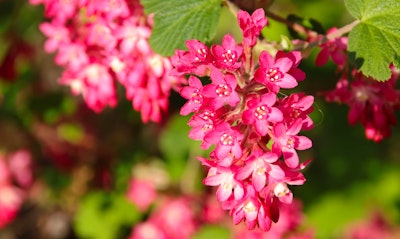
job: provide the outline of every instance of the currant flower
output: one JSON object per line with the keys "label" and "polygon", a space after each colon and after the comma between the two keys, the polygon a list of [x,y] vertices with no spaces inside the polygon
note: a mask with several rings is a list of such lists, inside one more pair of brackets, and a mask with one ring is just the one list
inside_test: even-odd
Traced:
{"label": "currant flower", "polygon": [[274,126],[272,136],[274,142],[272,146],[272,152],[273,152],[279,155],[283,154],[284,159],[287,166],[291,168],[296,168],[299,164],[299,158],[296,150],[303,150],[308,149],[312,147],[312,141],[305,136],[300,136],[296,135],[300,132],[302,125],[302,121],[303,120],[299,119],[288,128],[282,123],[278,123]]}
{"label": "currant flower", "polygon": [[254,77],[255,81],[259,82],[267,86],[268,90],[275,93],[279,92],[280,88],[290,89],[296,87],[298,84],[297,80],[291,75],[287,72],[292,68],[293,64],[292,58],[285,57],[276,59],[272,56],[266,51],[262,51],[259,57],[260,67],[256,71]]}
{"label": "currant flower", "polygon": [[247,104],[248,109],[244,111],[242,116],[244,123],[249,125],[254,124],[255,131],[261,136],[266,136],[271,125],[270,123],[275,123],[283,121],[283,114],[278,108],[274,107],[276,100],[276,94],[270,92],[265,94],[260,97],[259,96],[249,97],[252,98],[248,100],[246,106]]}

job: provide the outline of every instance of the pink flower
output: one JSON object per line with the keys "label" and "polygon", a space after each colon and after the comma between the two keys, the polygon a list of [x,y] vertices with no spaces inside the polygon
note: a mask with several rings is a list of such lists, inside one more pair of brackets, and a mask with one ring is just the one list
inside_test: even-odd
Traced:
{"label": "pink flower", "polygon": [[239,159],[242,155],[242,149],[240,144],[242,139],[243,139],[243,135],[235,128],[226,123],[222,123],[217,125],[216,125],[214,129],[205,136],[204,139],[207,143],[216,145],[215,152],[217,159],[222,160],[229,156],[233,156]]}
{"label": "pink flower", "polygon": [[[347,46],[348,38],[346,37],[339,37],[328,41],[320,45],[321,49],[321,50],[318,54],[315,62],[317,66],[321,66],[325,64],[328,60],[330,56],[331,57],[334,63],[341,67],[343,67],[344,64],[347,59]],[[338,28],[332,28],[328,30],[327,34],[330,34],[338,30],[336,29]]]}
{"label": "pink flower", "polygon": [[163,231],[166,238],[171,239],[189,239],[196,231],[197,227],[197,223],[195,219],[195,215],[191,204],[191,200],[184,198],[178,198],[174,199],[167,199],[161,206],[158,210],[154,211],[149,220],[153,222],[157,227]]}
{"label": "pink flower", "polygon": [[302,69],[297,68],[301,62],[302,56],[300,51],[292,51],[288,52],[280,51],[281,50],[277,51],[276,56],[275,55],[276,60],[283,58],[289,58],[293,63],[292,67],[288,70],[288,74],[289,74],[294,77],[297,81],[303,81],[306,77],[305,73],[301,70]]}
{"label": "pink flower", "polygon": [[0,228],[4,227],[15,219],[20,208],[23,202],[24,196],[23,192],[19,189],[16,187],[9,185],[2,185],[4,186],[0,186]]}
{"label": "pink flower", "polygon": [[151,221],[147,221],[149,222],[145,222],[137,224],[133,229],[131,235],[127,238],[130,239],[168,239],[168,238],[165,234],[159,227],[160,226],[156,224]]}
{"label": "pink flower", "polygon": [[276,179],[283,179],[285,175],[284,171],[277,165],[272,164],[278,160],[278,156],[271,152],[264,152],[260,150],[257,150],[252,152],[252,153],[245,161],[245,165],[238,171],[237,175],[237,179],[243,180],[251,175],[251,181],[254,188],[257,192],[261,191],[268,183],[269,177],[272,177]]}
{"label": "pink flower", "polygon": [[156,200],[157,194],[156,190],[151,182],[146,180],[135,179],[131,179],[129,183],[129,186],[127,191],[127,195],[128,199],[136,205],[140,211],[146,211],[151,204]]}
{"label": "pink flower", "polygon": [[299,164],[299,159],[296,150],[304,150],[312,147],[312,142],[307,137],[303,136],[299,136],[297,135],[301,129],[302,124],[302,120],[298,119],[295,123],[292,124],[290,128],[286,128],[283,123],[278,123],[274,126],[273,133],[273,138],[274,142],[272,146],[272,151],[280,156],[282,152],[286,164],[291,168],[296,168]]}
{"label": "pink flower", "polygon": [[231,106],[235,106],[240,100],[238,94],[235,90],[237,86],[237,82],[235,76],[231,74],[224,75],[217,69],[213,68],[211,72],[211,76],[212,84],[205,85],[201,92],[203,96],[210,98],[209,106],[215,110],[219,108],[225,104],[227,104]]}
{"label": "pink flower", "polygon": [[33,174],[33,168],[32,157],[29,151],[25,150],[19,150],[14,152],[8,156],[9,164],[9,170],[18,185],[23,188],[27,188],[32,185],[33,181],[34,181]]}
{"label": "pink flower", "polygon": [[241,10],[239,10],[238,15],[238,22],[243,34],[243,43],[245,46],[252,47],[256,44],[258,36],[260,35],[261,31],[265,26],[267,23],[267,19],[265,16],[264,10],[261,8],[254,11],[251,16],[248,12]]}
{"label": "pink flower", "polygon": [[189,120],[188,125],[192,127],[190,131],[189,132],[189,138],[196,140],[202,140],[201,148],[206,149],[210,147],[210,144],[205,141],[204,139],[205,135],[206,135],[213,130],[215,125],[218,124],[218,118],[221,114],[218,112],[209,111],[205,111],[203,112],[195,115]]}
{"label": "pink flower", "polygon": [[281,111],[277,108],[272,106],[276,103],[276,94],[270,92],[265,94],[260,97],[258,95],[250,98],[247,102],[248,109],[243,112],[243,122],[249,125],[253,124],[257,133],[261,136],[265,136],[268,132],[269,126],[270,128],[270,123],[275,123],[279,122],[283,120],[283,116]]}
{"label": "pink flower", "polygon": [[181,109],[179,114],[183,115],[187,115],[192,112],[196,112],[200,109],[203,104],[204,99],[201,91],[203,87],[202,83],[201,82],[198,78],[194,76],[190,76],[188,81],[189,85],[182,88],[180,92],[181,96],[187,99],[189,99]]}
{"label": "pink flower", "polygon": [[288,73],[291,68],[292,68],[293,64],[293,60],[287,57],[280,58],[276,59],[267,52],[263,50],[259,57],[260,67],[256,71],[254,77],[255,81],[259,82],[267,86],[270,91],[276,93],[282,88],[288,89],[296,87],[298,85],[297,81],[293,76]]}
{"label": "pink flower", "polygon": [[233,195],[235,200],[240,200],[243,196],[244,192],[243,185],[239,181],[235,179],[235,175],[231,168],[219,167],[217,168],[210,168],[208,175],[204,180],[204,184],[210,186],[219,186],[216,193],[218,201],[222,202],[227,200]]}
{"label": "pink flower", "polygon": [[214,57],[215,61],[214,65],[219,68],[224,69],[230,70],[234,70],[238,69],[241,65],[241,64],[242,63],[237,61],[241,58],[243,52],[243,48],[240,46],[236,44],[235,40],[232,35],[226,34],[222,40],[222,46],[220,45],[214,45],[211,47],[211,51]]}
{"label": "pink flower", "polygon": [[289,127],[299,119],[303,120],[302,121],[302,129],[307,130],[311,129],[314,125],[312,119],[308,116],[313,110],[314,97],[309,95],[305,95],[304,93],[298,93],[296,94],[292,94],[287,97],[283,98],[279,101],[279,108],[284,116],[284,121]]}
{"label": "pink flower", "polygon": [[44,47],[46,51],[46,52],[50,53],[54,52],[60,47],[64,45],[69,43],[68,40],[70,38],[69,31],[66,27],[62,25],[58,25],[45,22],[45,23],[40,24],[39,29],[40,27],[40,30],[44,35],[48,37],[48,38],[45,43]]}

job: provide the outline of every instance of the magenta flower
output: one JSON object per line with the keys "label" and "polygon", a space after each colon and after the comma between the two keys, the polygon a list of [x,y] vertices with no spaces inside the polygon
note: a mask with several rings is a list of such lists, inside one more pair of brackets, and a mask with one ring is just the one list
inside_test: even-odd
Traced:
{"label": "magenta flower", "polygon": [[239,27],[241,28],[243,36],[243,45],[250,47],[252,47],[256,44],[258,36],[260,35],[261,31],[265,26],[267,23],[267,19],[265,16],[264,10],[261,8],[254,11],[251,16],[248,12],[241,10],[239,10],[238,15],[238,19]]}
{"label": "magenta flower", "polygon": [[278,108],[281,110],[284,116],[284,121],[289,128],[293,123],[297,121],[297,119],[302,119],[302,129],[307,130],[311,129],[314,125],[312,119],[308,116],[313,110],[314,97],[309,95],[305,95],[304,93],[298,93],[296,94],[292,94],[280,100]]}
{"label": "magenta flower", "polygon": [[232,194],[235,200],[240,200],[244,194],[244,190],[242,185],[239,181],[235,179],[235,175],[233,171],[229,168],[223,167],[219,167],[215,168],[210,168],[208,176],[204,180],[204,184],[210,186],[219,186],[216,193],[218,201],[223,202],[229,199]]}
{"label": "magenta flower", "polygon": [[248,125],[253,124],[257,133],[261,136],[267,135],[270,123],[274,123],[279,122],[283,120],[283,116],[281,111],[277,108],[272,106],[276,103],[276,94],[270,92],[265,94],[260,97],[259,96],[251,97],[251,99],[247,101],[247,105],[248,109],[243,112],[243,122]]}
{"label": "magenta flower", "polygon": [[68,44],[68,39],[70,38],[69,34],[70,32],[66,27],[62,25],[58,25],[45,22],[45,23],[40,24],[39,28],[42,33],[48,38],[45,42],[44,48],[46,52],[50,53],[55,52],[58,48],[64,44]]}
{"label": "magenta flower", "polygon": [[[328,41],[320,45],[321,49],[321,50],[318,54],[316,59],[315,62],[317,66],[321,66],[325,64],[328,60],[330,56],[331,57],[334,63],[338,65],[339,67],[343,67],[343,66],[347,59],[347,48],[348,38],[346,37],[339,37]],[[327,34],[333,33],[333,32],[337,31],[337,28],[332,28],[328,30]]]}
{"label": "magenta flower", "polygon": [[233,156],[236,158],[240,158],[242,155],[242,151],[241,142],[244,136],[234,127],[232,127],[228,124],[224,122],[215,126],[214,129],[205,136],[204,139],[208,144],[216,144],[215,151],[216,158],[220,160],[227,158],[225,157]]}
{"label": "magenta flower", "polygon": [[225,104],[232,106],[236,106],[240,100],[239,94],[235,91],[237,84],[236,77],[233,75],[228,73],[224,76],[217,68],[213,68],[211,72],[211,79],[213,83],[207,85],[201,90],[201,94],[206,97],[210,98],[209,106],[215,110],[219,108]]}
{"label": "magenta flower", "polygon": [[187,115],[192,112],[196,112],[200,109],[203,104],[204,99],[201,91],[203,87],[202,83],[201,82],[198,78],[194,76],[190,76],[188,81],[189,85],[182,88],[180,92],[181,96],[188,100],[181,109],[180,112],[181,115]]}
{"label": "magenta flower", "polygon": [[302,124],[302,120],[298,119],[296,122],[291,125],[291,127],[286,129],[285,125],[282,123],[278,123],[274,126],[273,131],[273,138],[274,142],[272,146],[272,152],[273,152],[279,155],[283,154],[284,159],[287,166],[291,168],[296,168],[299,164],[299,159],[296,150],[304,150],[312,147],[312,143],[311,140],[304,136],[299,136],[297,135],[301,129]]}
{"label": "magenta flower", "polygon": [[232,70],[236,70],[241,66],[241,62],[237,61],[241,58],[243,51],[243,47],[236,44],[235,40],[231,35],[227,34],[228,35],[225,35],[222,41],[222,46],[220,45],[214,45],[211,47],[211,51],[214,57],[215,61],[214,65],[219,68],[223,69]]}
{"label": "magenta flower", "polygon": [[257,192],[261,191],[265,186],[268,182],[268,178],[272,177],[276,179],[283,179],[285,175],[284,171],[278,166],[272,163],[278,161],[278,156],[272,152],[268,152],[264,153],[262,150],[257,150],[252,152],[252,153],[245,161],[245,165],[238,171],[237,175],[237,179],[243,180],[247,178],[251,175],[251,181],[254,188]]}
{"label": "magenta flower", "polygon": [[249,185],[247,185],[246,189],[246,193],[242,200],[239,201],[232,209],[230,214],[232,215],[234,224],[238,224],[243,220],[244,220],[246,225],[249,230],[251,230],[255,228],[258,222],[259,211],[261,206],[261,204],[253,187]]}
{"label": "magenta flower", "polygon": [[289,74],[294,77],[297,81],[303,81],[306,77],[305,73],[301,70],[302,69],[297,68],[301,62],[302,56],[300,51],[289,51],[291,52],[278,51],[275,56],[276,60],[282,58],[287,58],[291,59],[293,63],[292,67],[288,70],[288,74]]}
{"label": "magenta flower", "polygon": [[254,77],[255,80],[267,86],[268,90],[272,92],[276,93],[282,88],[288,89],[296,87],[298,85],[297,81],[293,76],[288,73],[291,69],[293,65],[293,60],[288,57],[284,57],[276,59],[270,55],[267,51],[263,51],[259,57],[260,67],[256,71]]}

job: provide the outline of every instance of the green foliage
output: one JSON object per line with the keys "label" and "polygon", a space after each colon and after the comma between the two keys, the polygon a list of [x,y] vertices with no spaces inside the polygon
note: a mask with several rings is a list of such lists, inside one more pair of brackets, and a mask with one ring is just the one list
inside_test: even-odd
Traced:
{"label": "green foliage", "polygon": [[193,239],[207,239],[211,238],[226,239],[231,238],[230,235],[229,231],[227,229],[220,226],[214,225],[206,225],[208,226],[204,226],[198,230],[198,232],[194,235]]}
{"label": "green foliage", "polygon": [[75,217],[75,229],[80,238],[97,239],[103,239],[124,238],[122,234],[125,225],[129,229],[133,223],[139,219],[139,214],[133,204],[127,201],[123,195],[112,194],[104,192],[91,192],[81,202],[80,208]]}
{"label": "green foliage", "polygon": [[145,9],[146,14],[154,13],[154,27],[149,41],[151,46],[154,51],[165,56],[173,54],[175,49],[185,49],[185,41],[191,39],[197,39],[201,41],[206,42],[210,40],[214,37],[218,23],[221,7],[221,0],[168,0],[164,1],[154,0],[143,0],[141,2]]}
{"label": "green foliage", "polygon": [[370,76],[380,81],[389,80],[391,73],[389,66],[400,54],[400,1],[396,0],[381,1],[379,0],[345,0],[346,6],[351,14],[360,21],[352,30],[349,35],[348,49],[350,57],[354,61],[357,68],[363,72],[365,76]]}
{"label": "green foliage", "polygon": [[183,140],[189,136],[187,136],[190,128],[187,124],[189,118],[178,115],[172,118],[167,126],[161,135],[159,144],[164,157],[167,162],[167,166],[172,180],[176,181],[180,180],[185,170],[186,165],[188,158],[204,154],[204,152],[200,147],[200,143],[196,141],[190,140]]}

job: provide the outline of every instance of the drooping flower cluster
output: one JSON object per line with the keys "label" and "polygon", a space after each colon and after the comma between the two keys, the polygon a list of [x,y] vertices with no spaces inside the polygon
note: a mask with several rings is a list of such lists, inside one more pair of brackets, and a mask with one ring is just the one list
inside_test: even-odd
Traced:
{"label": "drooping flower cluster", "polygon": [[[209,48],[203,43],[197,40],[186,41],[188,51],[177,50],[175,56],[171,57],[175,75],[191,74],[188,80],[189,85],[182,88],[180,93],[187,101],[180,111],[182,115],[194,114],[188,123],[192,127],[189,133],[189,138],[202,141],[201,148],[206,149],[214,147],[209,159],[199,158],[208,168],[208,175],[204,180],[204,184],[217,187],[217,199],[225,210],[229,210],[235,224],[244,221],[250,230],[257,226],[265,231],[270,229],[272,222],[278,222],[280,203],[292,204],[293,196],[288,185],[301,185],[306,181],[301,171],[309,161],[300,162],[297,151],[311,148],[312,144],[311,140],[304,136],[298,135],[301,130],[307,130],[313,128],[313,123],[309,116],[312,110],[313,97],[300,92],[287,95],[281,94],[281,89],[293,89],[305,78],[304,72],[297,68],[301,59],[301,53],[296,51],[290,52],[277,51],[274,55],[264,50],[257,58],[253,53],[259,34],[267,22],[263,9],[258,9],[251,15],[243,10],[238,12],[238,22],[243,34],[243,42],[238,45],[230,34],[225,35],[221,45],[214,45]],[[194,75],[209,76],[210,82],[204,83]]]}
{"label": "drooping flower cluster", "polygon": [[[325,93],[327,101],[347,104],[350,108],[348,115],[349,124],[354,125],[360,122],[365,129],[365,134],[367,139],[377,142],[391,135],[391,126],[395,125],[397,121],[393,111],[400,108],[400,91],[395,89],[399,74],[394,67],[391,67],[392,75],[388,81],[380,82],[374,79],[365,76],[360,72],[356,72],[355,69],[349,69],[346,51],[347,47],[347,37],[339,37],[339,38],[331,40],[321,45],[322,50],[319,53],[316,59],[316,64],[319,66],[325,64],[330,56],[335,64],[337,64],[341,76],[336,85],[336,88],[329,92]],[[334,27],[327,33],[337,31]]]}
{"label": "drooping flower cluster", "polygon": [[30,187],[33,181],[32,166],[32,161],[30,153],[25,150],[21,150],[5,155],[0,155],[0,228],[4,227],[13,221],[16,217],[21,207],[26,195],[25,190]]}
{"label": "drooping flower cluster", "polygon": [[116,83],[115,79],[124,86],[126,93],[126,98],[132,102],[134,109],[141,112],[143,122],[154,121],[158,123],[161,119],[161,114],[168,108],[168,99],[172,85],[176,83],[177,79],[168,75],[171,65],[170,60],[152,52],[148,42],[152,26],[152,18],[144,15],[143,9],[138,0],[101,0],[97,1],[79,0],[62,1],[56,0],[30,0],[30,4],[45,4],[45,16],[51,20],[41,24],[40,29],[47,38],[44,48],[48,53],[57,52],[54,61],[65,69],[59,81],[62,84],[70,86],[73,93],[82,95],[88,107],[98,112],[109,106],[113,107],[117,104]]}

